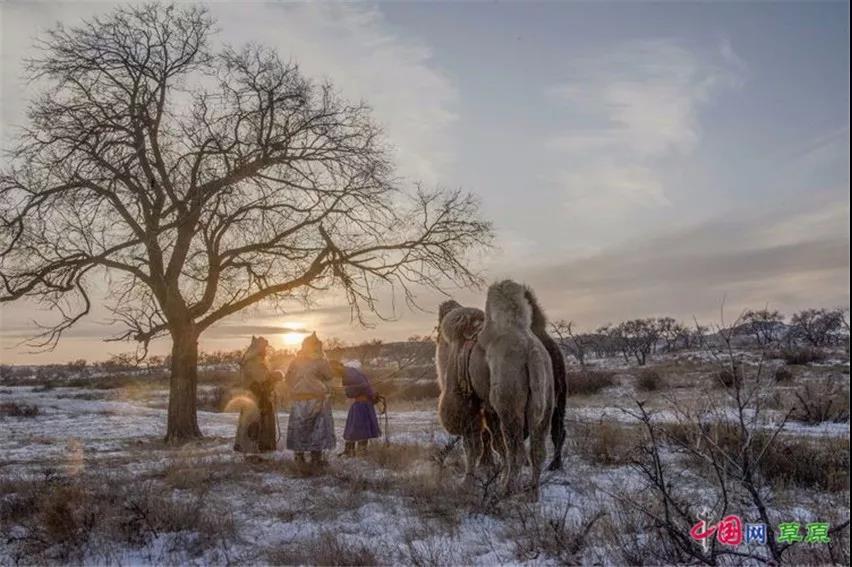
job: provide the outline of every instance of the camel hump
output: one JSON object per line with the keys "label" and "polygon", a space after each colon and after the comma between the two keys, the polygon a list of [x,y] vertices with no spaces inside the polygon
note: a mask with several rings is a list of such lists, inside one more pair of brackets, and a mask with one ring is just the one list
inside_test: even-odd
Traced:
{"label": "camel hump", "polygon": [[490,286],[487,293],[486,306],[486,313],[487,325],[492,325],[497,328],[517,328],[526,330],[530,329],[532,321],[532,307],[526,296],[526,287],[511,280],[503,280]]}

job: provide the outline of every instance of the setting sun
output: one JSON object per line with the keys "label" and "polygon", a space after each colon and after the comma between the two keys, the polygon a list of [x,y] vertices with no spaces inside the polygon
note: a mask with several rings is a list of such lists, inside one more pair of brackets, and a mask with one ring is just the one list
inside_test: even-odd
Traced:
{"label": "setting sun", "polygon": [[296,346],[300,345],[303,339],[309,334],[305,332],[293,331],[289,331],[281,334],[281,340],[284,345],[289,346]]}
{"label": "setting sun", "polygon": [[281,323],[281,333],[279,334],[281,343],[282,344],[287,347],[299,346],[303,340],[309,333],[307,330],[301,330],[306,328],[306,324],[302,322],[286,321]]}

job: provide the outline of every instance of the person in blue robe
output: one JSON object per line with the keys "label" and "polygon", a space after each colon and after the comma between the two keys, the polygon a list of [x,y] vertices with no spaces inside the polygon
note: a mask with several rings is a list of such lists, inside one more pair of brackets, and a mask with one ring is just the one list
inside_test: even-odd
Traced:
{"label": "person in blue robe", "polygon": [[336,375],[341,378],[347,399],[351,400],[343,435],[345,444],[343,456],[353,456],[357,453],[362,453],[366,451],[368,444],[368,440],[380,437],[381,433],[376,412],[374,407],[377,397],[365,373],[353,364],[345,365],[339,362],[332,362],[332,368]]}

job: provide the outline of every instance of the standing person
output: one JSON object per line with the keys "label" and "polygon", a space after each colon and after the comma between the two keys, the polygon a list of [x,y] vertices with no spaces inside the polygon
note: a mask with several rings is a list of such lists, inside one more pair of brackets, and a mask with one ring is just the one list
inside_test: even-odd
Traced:
{"label": "standing person", "polygon": [[310,453],[312,464],[323,464],[323,451],[335,449],[336,441],[331,406],[331,391],[330,384],[333,378],[332,370],[324,355],[321,342],[313,332],[303,341],[301,349],[288,368],[285,377],[290,399],[292,403],[289,417],[286,443],[287,449],[294,451],[296,462],[305,462],[305,452]]}
{"label": "standing person", "polygon": [[239,452],[247,453],[268,452],[274,451],[277,447],[276,403],[274,389],[275,383],[283,377],[279,371],[270,372],[267,360],[269,344],[265,337],[253,337],[250,345],[241,359],[240,368],[242,387],[248,392],[237,399],[242,406],[239,417],[234,449]]}
{"label": "standing person", "polygon": [[335,374],[341,378],[346,397],[353,400],[348,413],[343,435],[345,442],[344,456],[355,456],[356,450],[360,453],[366,452],[369,439],[381,437],[381,433],[374,405],[376,401],[376,395],[366,375],[353,362],[346,365],[336,361],[331,364]]}

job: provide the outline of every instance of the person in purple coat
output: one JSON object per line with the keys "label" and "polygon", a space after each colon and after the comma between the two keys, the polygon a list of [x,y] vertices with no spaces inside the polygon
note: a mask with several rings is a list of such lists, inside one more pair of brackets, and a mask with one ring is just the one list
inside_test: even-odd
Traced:
{"label": "person in purple coat", "polygon": [[343,456],[355,456],[356,450],[361,453],[366,451],[369,439],[381,437],[381,433],[374,405],[376,401],[376,395],[366,375],[357,367],[350,363],[346,365],[335,361],[332,365],[332,370],[341,378],[346,397],[352,400],[348,413],[343,435],[345,442]]}

